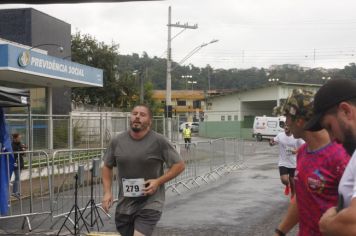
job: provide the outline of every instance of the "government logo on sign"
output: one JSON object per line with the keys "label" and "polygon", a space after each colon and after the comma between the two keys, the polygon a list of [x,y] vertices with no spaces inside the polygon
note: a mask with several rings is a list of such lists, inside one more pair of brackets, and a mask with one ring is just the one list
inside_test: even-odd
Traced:
{"label": "government logo on sign", "polygon": [[18,63],[21,67],[25,67],[30,64],[30,60],[31,56],[30,55],[30,51],[26,50],[27,51],[23,51],[22,54],[21,52],[18,58]]}

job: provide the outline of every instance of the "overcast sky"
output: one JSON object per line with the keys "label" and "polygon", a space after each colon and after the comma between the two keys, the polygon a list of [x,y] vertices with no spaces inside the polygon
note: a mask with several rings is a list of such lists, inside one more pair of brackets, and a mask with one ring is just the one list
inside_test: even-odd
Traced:
{"label": "overcast sky", "polygon": [[[81,31],[109,44],[113,41],[120,44],[120,54],[126,54],[147,52],[149,56],[166,57],[167,39],[168,5],[172,7],[172,23],[178,22],[198,25],[198,29],[190,29],[183,32],[172,41],[172,57],[177,63],[195,48],[214,39],[220,40],[203,48],[183,63],[186,65],[191,63],[197,66],[203,67],[209,64],[214,68],[233,68],[266,67],[275,64],[297,64],[310,67],[341,68],[356,60],[356,1],[352,0],[208,0],[168,0],[166,1],[88,4],[24,5],[0,5],[2,9],[9,8],[32,7],[64,21],[72,25],[72,32]],[[172,37],[182,30],[178,28],[172,29]]]}

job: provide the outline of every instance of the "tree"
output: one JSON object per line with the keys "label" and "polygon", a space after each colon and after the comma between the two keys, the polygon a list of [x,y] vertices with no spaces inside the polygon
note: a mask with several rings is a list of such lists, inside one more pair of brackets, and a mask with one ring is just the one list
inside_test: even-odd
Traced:
{"label": "tree", "polygon": [[118,46],[113,41],[111,45],[108,45],[103,42],[99,42],[94,38],[89,35],[82,35],[78,32],[72,36],[72,60],[79,63],[102,69],[103,71],[103,88],[76,88],[72,90],[72,100],[77,103],[90,104],[98,106],[105,106],[116,107],[125,110],[130,110],[133,106],[139,102],[139,85],[138,76],[134,75],[135,71],[139,76],[143,76],[145,83],[145,103],[149,104],[153,104],[152,95],[153,86],[149,79],[149,73],[156,74],[149,68],[155,62],[150,59],[146,52],[143,53],[141,58],[138,53],[130,56],[119,55],[118,50]]}
{"label": "tree", "polygon": [[102,69],[103,71],[103,88],[76,88],[72,90],[72,97],[74,102],[78,103],[91,104],[99,106],[115,106],[119,103],[117,97],[121,95],[117,83],[116,70],[118,62],[117,45],[113,43],[109,46],[102,42],[99,42],[94,38],[89,35],[82,35],[78,32],[72,36],[72,60],[79,63]]}

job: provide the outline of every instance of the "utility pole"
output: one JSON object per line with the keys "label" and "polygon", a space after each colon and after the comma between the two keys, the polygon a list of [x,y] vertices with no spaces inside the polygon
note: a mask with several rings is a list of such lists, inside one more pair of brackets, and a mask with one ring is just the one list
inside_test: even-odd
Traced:
{"label": "utility pole", "polygon": [[171,66],[172,62],[171,43],[172,40],[171,35],[171,27],[174,27],[186,29],[197,29],[198,25],[196,24],[192,26],[188,25],[188,23],[182,24],[178,22],[174,24],[171,23],[171,6],[169,6],[168,13],[168,32],[167,53],[167,66],[166,87],[166,93],[165,116],[167,119],[167,135],[168,139],[172,141],[172,114],[171,93],[171,73],[172,69]]}

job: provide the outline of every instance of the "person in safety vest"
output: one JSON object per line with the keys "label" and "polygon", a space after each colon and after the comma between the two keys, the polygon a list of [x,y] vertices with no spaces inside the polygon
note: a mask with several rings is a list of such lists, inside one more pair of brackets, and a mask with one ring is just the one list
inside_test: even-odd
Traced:
{"label": "person in safety vest", "polygon": [[183,129],[182,133],[184,140],[185,144],[185,148],[188,149],[190,148],[191,140],[191,134],[192,132],[189,126],[189,124],[186,124],[185,128]]}

